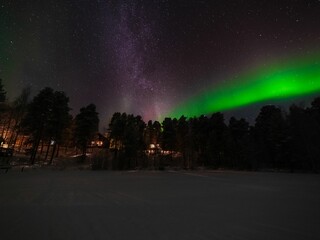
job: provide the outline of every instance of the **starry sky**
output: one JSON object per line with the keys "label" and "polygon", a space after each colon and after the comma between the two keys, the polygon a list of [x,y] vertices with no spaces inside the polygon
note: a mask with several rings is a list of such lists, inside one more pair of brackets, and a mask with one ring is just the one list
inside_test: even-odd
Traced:
{"label": "starry sky", "polygon": [[[28,0],[0,0],[0,75],[7,91],[9,100],[13,100],[21,91],[23,87],[30,86],[34,95],[47,86],[60,91],[65,91],[70,99],[70,105],[74,114],[82,107],[92,103],[96,104],[101,123],[106,125],[114,112],[125,112],[141,115],[146,121],[150,119],[156,120],[171,112],[175,106],[210,87],[236,80],[242,73],[258,66],[263,66],[274,60],[306,55],[320,49],[320,1],[316,0],[154,0]],[[257,106],[237,110],[233,113],[247,117],[257,114]]]}

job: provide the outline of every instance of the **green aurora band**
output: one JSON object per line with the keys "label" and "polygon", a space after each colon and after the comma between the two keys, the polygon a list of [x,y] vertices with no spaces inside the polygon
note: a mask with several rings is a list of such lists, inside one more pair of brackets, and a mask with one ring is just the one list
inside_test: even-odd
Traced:
{"label": "green aurora band", "polygon": [[192,117],[215,112],[234,109],[252,104],[269,100],[288,99],[301,96],[314,94],[320,91],[320,54],[312,56],[279,62],[275,62],[265,67],[260,67],[250,71],[234,81],[228,81],[230,84],[223,84],[216,86],[210,88],[201,94],[193,96],[185,102],[174,108],[168,115],[171,117],[179,117],[183,115],[188,117]]}

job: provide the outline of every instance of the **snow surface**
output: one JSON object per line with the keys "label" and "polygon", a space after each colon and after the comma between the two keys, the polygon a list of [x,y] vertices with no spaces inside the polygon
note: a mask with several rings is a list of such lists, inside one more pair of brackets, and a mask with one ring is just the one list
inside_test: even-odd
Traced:
{"label": "snow surface", "polygon": [[5,174],[0,172],[0,235],[1,239],[103,239],[149,239],[193,239],[197,240],[206,239],[282,239],[320,239],[320,175],[305,174],[231,172],[143,172],[135,171],[127,172],[52,170],[28,169],[23,172],[13,170]]}

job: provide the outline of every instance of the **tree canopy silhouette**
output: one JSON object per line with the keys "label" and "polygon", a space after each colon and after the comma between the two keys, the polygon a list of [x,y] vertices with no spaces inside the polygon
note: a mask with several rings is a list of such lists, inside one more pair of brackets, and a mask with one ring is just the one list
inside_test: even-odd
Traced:
{"label": "tree canopy silhouette", "polygon": [[82,151],[83,160],[84,160],[86,155],[87,147],[91,140],[93,140],[94,136],[98,131],[99,123],[98,113],[96,111],[96,106],[93,104],[89,104],[89,105],[80,109],[80,113],[76,115],[75,120],[75,125],[74,136],[76,140],[76,144]]}
{"label": "tree canopy silhouette", "polygon": [[0,77],[0,103],[7,101],[6,100],[6,91],[5,91],[3,83],[2,84],[2,80]]}
{"label": "tree canopy silhouette", "polygon": [[28,107],[28,111],[23,121],[23,125],[27,132],[28,132],[32,135],[33,143],[33,148],[32,153],[30,159],[32,164],[34,163],[37,152],[38,147],[41,140],[54,141],[59,141],[61,137],[63,130],[68,126],[69,122],[69,111],[70,109],[68,105],[69,101],[68,97],[66,97],[65,93],[55,91],[51,88],[47,87],[42,90],[35,96],[31,102]]}

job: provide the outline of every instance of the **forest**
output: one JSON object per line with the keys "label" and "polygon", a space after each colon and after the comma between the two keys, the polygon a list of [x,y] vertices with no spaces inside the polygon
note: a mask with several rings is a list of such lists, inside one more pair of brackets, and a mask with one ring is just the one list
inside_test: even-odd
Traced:
{"label": "forest", "polygon": [[[113,114],[106,133],[99,134],[99,117],[94,104],[82,107],[76,116],[70,115],[69,99],[64,92],[56,91],[51,88],[47,87],[30,99],[30,89],[25,88],[13,102],[8,102],[2,81],[0,79],[0,133],[1,149],[5,146],[14,150],[14,154],[24,152],[28,155],[29,164],[35,164],[40,157],[50,166],[55,158],[59,158],[61,148],[74,149],[81,154],[82,161],[87,161],[87,152],[98,135],[102,137],[103,143],[89,160],[93,169],[125,170],[132,169],[197,169],[201,168],[214,169],[292,171],[318,172],[320,168],[320,97],[316,97],[308,107],[292,105],[287,111],[276,105],[267,105],[262,107],[252,125],[244,118],[239,119],[232,117],[227,121],[221,111],[208,116],[171,118],[167,117],[162,122],[152,121],[144,122],[141,116],[117,112]],[[17,144],[19,138],[21,143]]]}

